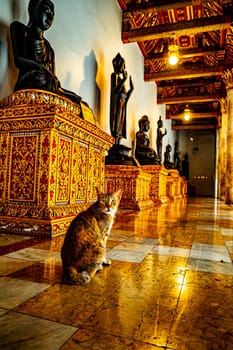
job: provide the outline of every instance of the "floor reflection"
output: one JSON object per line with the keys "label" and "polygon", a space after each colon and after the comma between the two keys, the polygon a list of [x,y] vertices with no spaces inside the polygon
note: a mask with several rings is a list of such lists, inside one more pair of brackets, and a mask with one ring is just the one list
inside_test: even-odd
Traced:
{"label": "floor reflection", "polygon": [[0,348],[10,350],[14,349],[61,350],[75,349],[116,350],[132,349],[141,350],[163,349],[178,350],[233,350],[233,264],[233,206],[228,206],[214,199],[202,198],[191,198],[179,200],[156,207],[137,212],[120,210],[118,214],[108,242],[108,257],[112,259],[112,266],[106,268],[94,277],[90,284],[81,286],[69,286],[61,283],[62,270],[60,252],[64,237],[40,241],[34,238],[4,235],[0,235]]}

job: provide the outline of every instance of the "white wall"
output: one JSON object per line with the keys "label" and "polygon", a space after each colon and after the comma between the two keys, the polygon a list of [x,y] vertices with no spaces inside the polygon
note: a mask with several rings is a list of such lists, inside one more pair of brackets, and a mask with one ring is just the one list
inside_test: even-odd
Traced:
{"label": "white wall", "polygon": [[[144,66],[143,57],[136,43],[123,44],[121,40],[121,10],[117,0],[53,0],[55,7],[55,19],[53,25],[45,34],[55,52],[56,58],[56,73],[63,87],[73,91],[80,95],[92,108],[100,124],[101,128],[110,133],[109,118],[110,92],[110,76],[113,71],[112,60],[118,52],[124,57],[128,74],[132,76],[134,90],[129,100],[127,110],[127,139],[121,142],[131,147],[138,127],[138,121],[144,114],[148,115],[151,121],[151,146],[156,149],[156,138],[157,120],[161,115],[169,134],[163,138],[164,146],[169,142],[173,147],[175,140],[175,133],[171,131],[171,124],[169,120],[165,120],[165,105],[157,105],[157,93],[156,84],[152,82],[144,82]],[[15,18],[27,24],[27,0],[0,0],[0,26],[2,22],[5,29],[9,29],[9,25]],[[14,67],[10,46],[9,34],[5,34],[0,39],[8,48],[8,66],[0,70],[0,100],[12,93],[17,72]],[[6,52],[1,54],[0,48],[0,58],[4,56],[6,61]]]}

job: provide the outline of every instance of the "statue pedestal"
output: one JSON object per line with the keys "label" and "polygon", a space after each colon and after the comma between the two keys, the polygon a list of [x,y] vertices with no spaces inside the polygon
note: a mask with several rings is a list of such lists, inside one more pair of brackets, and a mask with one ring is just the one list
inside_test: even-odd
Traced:
{"label": "statue pedestal", "polygon": [[182,177],[180,177],[178,170],[174,169],[169,169],[168,172],[169,174],[167,178],[167,196],[172,200],[178,199],[183,197],[182,190]]}
{"label": "statue pedestal", "polygon": [[65,233],[71,221],[79,211],[84,210],[90,202],[96,200],[96,187],[103,189],[104,184],[105,154],[114,142],[112,137],[93,124],[80,117],[81,110],[79,106],[64,98],[46,91],[34,90],[20,90],[0,102],[0,233],[8,233],[52,237]]}
{"label": "statue pedestal", "polygon": [[168,199],[166,191],[166,186],[167,180],[168,170],[162,166],[158,165],[145,165],[143,166],[142,167],[143,171],[148,173],[152,175],[152,177],[150,185],[150,197],[155,204],[165,203]]}
{"label": "statue pedestal", "polygon": [[138,210],[150,207],[152,207],[154,204],[150,197],[150,184],[152,176],[150,174],[143,172],[141,168],[136,166],[114,165],[105,165],[105,190],[112,192],[119,189],[123,190],[122,198],[120,204],[120,208]]}
{"label": "statue pedestal", "polygon": [[188,183],[185,177],[183,176],[180,177],[181,187],[181,193],[182,197],[185,197],[183,198],[187,197],[188,193]]}
{"label": "statue pedestal", "polygon": [[108,165],[129,165],[133,166],[136,165],[135,160],[131,157],[128,155],[131,150],[132,149],[124,145],[119,144],[115,144],[109,149],[108,154],[105,159],[105,164]]}

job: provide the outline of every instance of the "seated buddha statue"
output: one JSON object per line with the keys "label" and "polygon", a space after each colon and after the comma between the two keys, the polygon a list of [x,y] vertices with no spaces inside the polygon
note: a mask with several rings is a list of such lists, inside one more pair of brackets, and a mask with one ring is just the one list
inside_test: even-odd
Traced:
{"label": "seated buddha statue", "polygon": [[30,0],[28,5],[29,21],[27,25],[24,24],[17,21],[12,22],[10,28],[15,65],[19,70],[18,78],[14,89],[15,91],[23,89],[39,89],[49,91],[65,97],[78,104],[81,101],[81,97],[70,91],[63,88],[55,73],[55,57],[54,50],[44,36],[44,32],[51,27],[55,15],[53,3],[49,0]]}
{"label": "seated buddha statue", "polygon": [[148,132],[150,128],[150,122],[148,116],[144,115],[139,121],[139,129],[140,129],[136,134],[136,143],[135,156],[138,161],[141,165],[145,165],[154,164],[159,165],[160,163],[160,159],[157,155],[154,149],[150,147],[150,140],[148,134]]}
{"label": "seated buddha statue", "polygon": [[172,169],[174,168],[174,164],[171,161],[171,152],[172,148],[170,144],[169,143],[166,147],[166,151],[164,153],[164,167],[168,169]]}

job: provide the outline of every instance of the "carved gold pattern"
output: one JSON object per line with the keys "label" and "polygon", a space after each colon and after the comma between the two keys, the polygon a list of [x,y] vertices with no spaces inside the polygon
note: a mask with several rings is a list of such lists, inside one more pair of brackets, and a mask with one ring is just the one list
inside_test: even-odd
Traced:
{"label": "carved gold pattern", "polygon": [[29,134],[20,133],[18,134],[13,134],[11,138],[11,148],[10,155],[11,153],[10,164],[10,179],[9,200],[26,201],[35,202],[36,188],[37,183],[36,174],[36,169],[38,161],[38,134],[33,133]]}
{"label": "carved gold pattern", "polygon": [[69,198],[69,191],[70,187],[69,185],[71,182],[71,172],[70,174],[71,168],[71,140],[67,138],[63,137],[59,135],[59,143],[58,147],[60,151],[58,156],[57,173],[57,198],[56,203],[63,202],[67,202],[68,204]]}
{"label": "carved gold pattern", "polygon": [[90,159],[89,166],[89,179],[88,177],[89,198],[93,201],[96,197],[96,187],[98,187],[99,188],[102,184],[103,179],[101,173],[102,175],[104,170],[103,163],[104,157],[100,150],[93,148],[91,148],[89,154],[89,161]]}
{"label": "carved gold pattern", "polygon": [[7,177],[7,173],[8,155],[9,135],[6,133],[0,133],[0,203],[4,201],[6,193],[5,192]]}
{"label": "carved gold pattern", "polygon": [[115,165],[105,165],[105,189],[108,191],[112,191],[120,189],[124,190],[123,191],[122,198],[120,203],[120,207],[122,208],[139,210],[145,208],[153,206],[153,202],[150,198],[150,193],[149,195],[150,187],[151,175],[142,171],[140,167],[133,166]]}
{"label": "carved gold pattern", "polygon": [[187,184],[188,185],[187,181],[185,177],[181,177],[181,191],[182,197],[185,197],[183,198],[187,197],[188,193],[188,188]]}
{"label": "carved gold pattern", "polygon": [[87,197],[88,179],[88,169],[86,165],[87,163],[88,165],[88,144],[84,144],[79,142],[77,145],[77,166],[78,170],[76,180],[76,195],[75,200],[78,201],[86,201]]}
{"label": "carved gold pattern", "polygon": [[44,131],[41,136],[40,151],[40,158],[39,171],[38,169],[39,175],[38,196],[38,202],[42,205],[48,205],[49,194],[48,193],[49,174],[50,154],[50,135],[49,131]]}
{"label": "carved gold pattern", "polygon": [[95,186],[104,187],[104,167],[105,153],[115,141],[111,136],[96,126],[82,119],[80,115],[80,107],[67,100],[48,92],[37,90],[23,90],[13,94],[0,102],[0,209],[0,222],[1,232],[36,235],[37,236],[52,236],[65,233],[71,220],[80,211],[85,209],[96,197]]}
{"label": "carved gold pattern", "polygon": [[117,165],[105,165],[105,189],[111,192],[121,188],[123,191],[120,207],[126,209],[134,209],[138,210],[158,204],[163,203],[167,201],[185,197],[187,196],[187,182],[185,178],[180,176],[177,170],[168,170],[162,166],[156,165],[146,165],[141,167]]}
{"label": "carved gold pattern", "polygon": [[114,141],[113,137],[91,123],[86,121],[80,117],[80,106],[77,105],[68,100],[50,92],[38,90],[21,90],[0,101],[0,131],[34,130],[39,129],[43,130],[49,128],[54,128],[72,136],[85,140],[89,143],[107,150]]}
{"label": "carved gold pattern", "polygon": [[152,175],[152,177],[150,185],[150,197],[156,205],[158,203],[163,203],[167,201],[168,199],[166,191],[166,187],[168,172],[168,170],[162,166],[158,165],[144,165],[146,166],[142,166],[143,172],[144,171]]}
{"label": "carved gold pattern", "polygon": [[49,181],[48,186],[49,184],[49,204],[50,206],[54,206],[56,203],[56,187],[57,167],[57,160],[58,140],[58,133],[53,130],[52,132],[51,130],[51,135],[50,154],[50,164]]}
{"label": "carved gold pattern", "polygon": [[166,184],[166,190],[167,196],[170,200],[174,200],[175,199],[176,189],[176,185],[173,178],[169,177],[168,178]]}
{"label": "carved gold pattern", "polygon": [[232,89],[233,87],[233,69],[229,70],[229,69],[225,71],[224,71],[221,77],[226,86],[227,89]]}
{"label": "carved gold pattern", "polygon": [[167,179],[167,196],[172,200],[178,199],[183,197],[183,192],[181,184],[184,180],[185,182],[187,181],[180,177],[178,170],[174,169],[170,169],[169,171],[169,175]]}
{"label": "carved gold pattern", "polygon": [[0,101],[0,117],[11,117],[24,115],[47,114],[58,112],[61,112],[63,108],[67,113],[71,113],[77,117],[79,117],[81,111],[80,106],[73,103],[69,100],[63,97],[57,95],[53,93],[41,90],[35,90],[28,89],[24,90],[18,91],[8,97]]}

